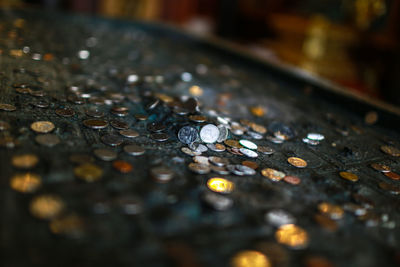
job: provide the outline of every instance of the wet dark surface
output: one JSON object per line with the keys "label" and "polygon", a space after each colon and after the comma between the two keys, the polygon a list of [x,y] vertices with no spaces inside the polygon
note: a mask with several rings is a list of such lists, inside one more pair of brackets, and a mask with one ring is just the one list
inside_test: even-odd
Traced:
{"label": "wet dark surface", "polygon": [[[376,162],[387,164],[393,172],[400,172],[399,157],[388,155],[379,150],[382,145],[399,146],[399,118],[375,107],[324,90],[290,75],[165,28],[145,24],[38,12],[2,11],[0,25],[0,102],[15,105],[16,111],[0,111],[0,120],[10,123],[10,129],[1,131],[0,170],[0,245],[3,255],[0,261],[2,266],[226,266],[232,256],[240,250],[249,249],[263,251],[278,266],[303,266],[306,259],[313,256],[323,257],[336,266],[395,266],[399,264],[400,231],[399,195],[377,186],[382,181],[399,187],[400,181],[394,181],[368,166]],[[264,137],[260,140],[248,139],[259,145],[273,147],[276,152],[271,155],[260,154],[255,160],[260,166],[255,176],[223,175],[235,184],[235,189],[229,196],[234,202],[233,207],[225,211],[216,211],[202,203],[201,196],[207,189],[206,182],[209,178],[222,176],[215,173],[200,175],[191,173],[186,166],[193,160],[179,149],[185,145],[178,141],[177,132],[184,125],[191,125],[197,129],[203,124],[190,121],[186,115],[180,115],[155,97],[149,97],[147,92],[163,94],[171,97],[190,96],[189,88],[195,85],[202,87],[202,95],[197,96],[200,112],[208,117],[209,122],[216,123],[209,110],[235,121],[247,119],[266,127],[273,133],[277,122],[291,128],[294,137],[280,144],[274,144]],[[66,206],[65,214],[75,214],[84,224],[77,231],[58,234],[50,231],[49,222],[35,218],[29,213],[29,202],[40,193],[60,195]],[[73,154],[93,155],[93,149],[105,147],[117,151],[119,158],[133,164],[133,172],[126,174],[118,173],[110,163],[96,158],[94,162],[104,173],[101,180],[91,183],[77,179],[74,174],[75,164],[68,159]],[[101,120],[122,120],[141,134],[133,139],[118,136],[126,143],[138,144],[146,149],[145,155],[134,157],[123,152],[123,145],[112,147],[102,143],[101,136],[119,133],[110,125],[98,131],[84,126],[83,121],[90,118],[84,111],[96,107],[106,115]],[[309,233],[309,246],[298,250],[278,244],[274,236],[276,228],[264,220],[264,213],[274,208],[282,208],[297,219],[296,223]],[[39,157],[39,164],[30,171],[41,175],[43,185],[34,193],[24,194],[9,188],[10,178],[16,173],[24,172],[13,167],[10,162],[12,155],[32,153]],[[346,211],[336,231],[329,231],[316,222],[317,207],[322,201],[342,206],[348,202],[368,207],[368,216],[362,218]],[[52,148],[35,143],[36,133],[29,128],[33,121],[52,121],[57,128],[52,132],[62,140]],[[267,166],[301,178],[302,182],[296,186],[282,182],[273,182],[261,175],[259,171]],[[175,172],[174,178],[164,185],[149,177],[150,168],[160,165],[167,166]],[[249,158],[225,152],[208,151],[202,155],[224,157],[237,164]],[[326,138],[316,146],[307,145],[301,140],[310,132],[322,133]],[[126,214],[123,209],[126,199],[133,199],[141,208],[136,214]],[[307,161],[308,167],[301,170],[288,164],[287,157],[296,156]],[[44,90],[45,96],[18,93],[14,87],[26,83],[33,91]],[[364,122],[365,111],[378,111],[378,124],[370,126]],[[151,134],[165,127],[170,139],[163,142],[153,140]],[[354,183],[340,178],[339,171],[348,171],[358,175],[359,181]],[[70,117],[57,116],[55,109],[69,107],[76,113]],[[248,108],[260,105],[266,111],[263,117],[254,116]],[[127,115],[121,118],[111,109],[116,106],[127,106]],[[197,112],[190,100],[180,107],[192,114]],[[91,52],[87,59],[78,58],[81,49]],[[42,108],[32,104],[45,100],[49,107]],[[6,138],[13,138],[12,147],[3,147]],[[139,113],[149,117],[145,122],[134,118]],[[136,74],[139,80],[128,82],[128,76]],[[151,122],[157,122],[152,131],[147,130]],[[11,51],[30,47],[20,54]],[[76,100],[75,91],[86,98]],[[22,27],[16,20],[22,18],[26,21]],[[41,60],[32,60],[36,53],[41,55]],[[244,138],[230,134],[232,139]]]}

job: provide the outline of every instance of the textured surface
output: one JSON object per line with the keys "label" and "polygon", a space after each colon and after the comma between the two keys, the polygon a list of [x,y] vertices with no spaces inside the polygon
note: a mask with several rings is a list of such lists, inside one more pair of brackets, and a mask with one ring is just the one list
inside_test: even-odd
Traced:
{"label": "textured surface", "polygon": [[[0,245],[3,255],[0,261],[2,266],[121,266],[170,266],[227,266],[232,255],[243,249],[260,249],[275,262],[275,266],[300,266],[309,256],[321,256],[337,266],[395,266],[400,244],[399,196],[381,189],[377,184],[383,181],[397,186],[400,181],[393,181],[371,168],[370,163],[378,162],[388,164],[394,172],[400,172],[399,158],[385,154],[380,149],[381,145],[389,144],[399,147],[399,127],[386,112],[378,113],[385,126],[366,126],[363,112],[376,109],[328,92],[324,92],[288,75],[166,29],[135,23],[111,21],[84,17],[3,11],[0,17],[0,103],[14,104],[18,110],[12,112],[0,111],[0,120],[9,122],[11,129],[0,132],[2,138],[12,136],[18,144],[13,148],[2,147],[0,151]],[[145,110],[146,98],[140,98],[146,90],[174,96],[190,95],[188,89],[194,85],[201,87],[204,93],[198,97],[202,110],[214,109],[235,120],[249,119],[267,127],[275,121],[289,125],[297,132],[294,138],[281,144],[273,144],[264,138],[254,143],[273,147],[277,151],[269,156],[261,154],[255,161],[261,166],[252,177],[224,176],[235,183],[235,189],[230,195],[235,205],[227,211],[217,212],[203,205],[200,198],[208,179],[218,174],[195,175],[186,168],[191,159],[179,150],[184,145],[177,140],[178,123],[188,121],[177,115],[170,115],[163,105],[151,111]],[[86,108],[96,105],[87,100],[80,106],[67,100],[72,85],[82,92],[117,102],[121,94],[130,95],[119,104],[129,108],[129,115],[122,119],[141,134],[130,142],[146,148],[144,156],[133,157],[123,152],[121,147],[110,148],[118,153],[118,157],[133,164],[133,173],[121,174],[114,170],[110,162],[95,160],[104,172],[102,179],[92,183],[85,183],[74,176],[74,164],[68,160],[72,154],[93,155],[93,149],[105,147],[100,138],[107,133],[118,133],[110,126],[101,130],[93,130],[83,126]],[[68,214],[76,214],[85,226],[75,235],[58,235],[49,231],[49,222],[32,217],[28,209],[31,198],[42,193],[57,194],[65,202]],[[282,208],[296,217],[297,223],[309,233],[310,243],[306,249],[293,250],[277,243],[274,237],[275,228],[264,221],[264,213],[273,208]],[[39,164],[31,171],[41,176],[44,185],[35,193],[23,194],[12,190],[9,185],[10,177],[19,172],[10,163],[11,156],[23,153],[33,153],[39,157]],[[314,220],[318,204],[323,201],[343,205],[347,203],[365,204],[368,200],[374,203],[369,211],[373,220],[361,220],[347,211],[335,231],[328,231]],[[61,142],[52,148],[37,144],[30,123],[41,120],[53,121]],[[260,175],[260,168],[271,167],[301,178],[303,183],[296,186],[281,182],[273,182]],[[152,140],[146,128],[149,121],[163,121],[168,127],[169,140],[161,143]],[[161,164],[169,166],[176,174],[169,183],[159,184],[149,177],[150,168]],[[43,89],[47,95],[40,97],[17,93],[12,84],[25,83],[36,89]],[[123,214],[121,205],[128,196],[141,203],[141,212],[135,215]],[[309,132],[319,132],[326,137],[319,146],[308,146],[301,141]],[[287,163],[287,157],[297,156],[307,161],[308,167],[298,170]],[[345,170],[358,174],[359,181],[354,183],[341,179],[337,172]],[[210,151],[204,154],[223,156],[239,164],[246,157]],[[73,108],[75,115],[69,118],[61,117],[54,112],[61,107]],[[265,116],[255,117],[249,111],[249,106],[263,106],[267,111]],[[112,105],[100,104],[106,120],[117,118],[109,112]],[[136,73],[142,82],[127,86],[127,76]],[[49,108],[34,107],[32,103],[41,100],[48,101]],[[88,59],[79,59],[78,52],[83,49],[90,51]],[[134,114],[149,114],[148,121],[135,120]],[[12,50],[29,46],[29,52],[16,55]],[[25,19],[24,27],[14,22],[17,17]],[[42,60],[31,60],[36,52],[42,56]],[[172,161],[173,157],[183,158],[184,162]],[[190,77],[181,77],[184,72],[191,73]],[[366,200],[360,200],[355,194],[364,196]]]}

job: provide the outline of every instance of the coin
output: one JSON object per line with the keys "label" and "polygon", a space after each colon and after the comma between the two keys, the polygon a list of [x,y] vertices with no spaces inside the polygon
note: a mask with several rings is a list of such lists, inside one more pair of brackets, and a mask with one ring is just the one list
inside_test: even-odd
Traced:
{"label": "coin", "polygon": [[226,147],[224,145],[216,143],[217,144],[209,144],[205,145],[208,146],[206,147],[215,152],[222,152],[226,150]]}
{"label": "coin", "polygon": [[48,133],[54,130],[55,127],[53,123],[49,121],[36,121],[31,124],[31,129],[36,132],[39,133]]}
{"label": "coin", "polygon": [[242,139],[240,140],[239,141],[240,145],[241,145],[245,148],[253,150],[257,150],[258,146],[254,143],[248,140]]}
{"label": "coin", "polygon": [[255,175],[256,173],[256,171],[254,169],[244,165],[237,164],[236,163],[235,168],[232,172],[237,175]]}
{"label": "coin", "polygon": [[275,237],[278,242],[282,244],[286,245],[292,248],[297,249],[305,248],[308,244],[308,235],[306,231],[300,227],[293,224],[287,224],[279,227],[275,233]]}
{"label": "coin", "polygon": [[147,130],[150,132],[161,132],[165,130],[166,130],[166,126],[164,124],[156,122],[152,122],[154,123],[148,123],[147,126]]}
{"label": "coin", "polygon": [[325,202],[323,202],[318,205],[318,209],[321,213],[322,214],[332,219],[337,220],[342,219],[344,215],[344,211],[340,206],[332,204]]}
{"label": "coin", "polygon": [[199,135],[196,128],[189,126],[185,126],[181,128],[178,133],[178,137],[179,141],[185,144],[190,144],[198,140],[199,136]]}
{"label": "coin", "polygon": [[148,116],[143,114],[138,114],[134,115],[136,119],[140,121],[144,121],[148,119]]}
{"label": "coin", "polygon": [[140,134],[136,131],[131,129],[127,129],[125,130],[120,130],[119,133],[120,134],[125,137],[132,138],[138,137],[139,135]]}
{"label": "coin", "polygon": [[273,181],[279,181],[283,179],[286,176],[285,173],[278,171],[274,169],[268,168],[266,168],[262,170],[261,173],[263,176],[268,178]]}
{"label": "coin", "polygon": [[190,115],[189,118],[191,121],[201,123],[201,122],[205,122],[207,119],[207,117],[200,115]]}
{"label": "coin", "polygon": [[131,164],[128,162],[121,160],[117,160],[112,163],[112,164],[115,169],[122,173],[127,173],[131,172],[133,168]]}
{"label": "coin", "polygon": [[26,173],[22,174],[16,174],[11,178],[10,183],[10,187],[15,190],[22,193],[31,193],[35,191],[41,186],[42,182],[41,177],[38,175],[34,173]]}
{"label": "coin", "polygon": [[252,250],[244,250],[235,254],[231,260],[231,266],[234,267],[270,267],[272,266],[271,262],[268,257],[264,254],[258,251]]}
{"label": "coin", "polygon": [[[86,110],[86,115],[92,117],[96,118],[100,118],[104,117],[104,112],[101,111],[97,109],[90,109]],[[88,125],[87,127],[89,127]]]}
{"label": "coin", "polygon": [[378,113],[374,111],[370,111],[365,114],[364,120],[367,125],[372,125],[376,123],[378,119]]}
{"label": "coin", "polygon": [[299,168],[305,168],[307,166],[307,162],[304,160],[300,158],[296,157],[290,157],[287,159],[288,163],[289,163],[293,166]]}
{"label": "coin", "polygon": [[200,135],[199,133],[201,140],[205,143],[215,143],[218,139],[220,132],[217,126],[216,126],[212,124],[208,124],[204,126],[203,126],[200,131]]}
{"label": "coin", "polygon": [[251,124],[251,129],[256,132],[260,134],[264,134],[267,133],[267,129],[264,126],[254,123]]}
{"label": "coin", "polygon": [[214,165],[210,165],[210,167],[211,171],[215,172],[221,175],[228,175],[230,172],[224,167],[222,167]]}
{"label": "coin", "polygon": [[340,177],[349,181],[354,182],[358,181],[358,179],[359,179],[357,175],[349,172],[344,171],[340,171],[342,172],[339,172]]}
{"label": "coin", "polygon": [[269,155],[274,153],[276,151],[273,148],[264,146],[258,146],[257,151],[263,154]]}
{"label": "coin", "polygon": [[286,182],[293,185],[297,185],[301,183],[301,179],[299,177],[291,175],[287,175],[282,179]]}
{"label": "coin", "polygon": [[384,175],[393,180],[400,180],[400,175],[391,171],[383,173]]}
{"label": "coin", "polygon": [[32,215],[40,219],[48,220],[56,217],[65,209],[65,205],[61,198],[55,195],[51,195],[45,194],[47,195],[41,195],[34,197],[30,203],[29,208],[30,211]]}
{"label": "coin", "polygon": [[217,166],[224,166],[229,164],[229,160],[228,159],[214,156],[210,156],[209,159],[209,161],[213,164]]}
{"label": "coin", "polygon": [[253,169],[255,170],[260,166],[255,162],[251,161],[247,161],[246,159],[246,161],[242,161],[241,164],[248,167]]}
{"label": "coin", "polygon": [[266,213],[264,219],[270,224],[277,227],[284,225],[290,224],[294,224],[296,221],[295,217],[289,213],[284,210],[280,209],[273,209]]}
{"label": "coin", "polygon": [[384,182],[380,182],[379,185],[380,188],[386,191],[388,191],[393,194],[396,195],[400,194],[400,187],[396,185],[394,185]]}
{"label": "coin", "polygon": [[85,126],[92,129],[103,129],[107,127],[108,126],[108,122],[104,120],[94,119],[88,119],[83,121],[84,126]]}
{"label": "coin", "polygon": [[233,148],[242,148],[242,144],[241,146],[240,144],[237,140],[229,139],[227,140],[225,140],[224,143],[226,145]]}
{"label": "coin", "polygon": [[219,134],[217,141],[217,142],[221,142],[225,141],[228,137],[229,133],[229,131],[227,127],[221,124],[216,127],[218,128],[220,133]]}
{"label": "coin", "polygon": [[127,145],[123,147],[123,150],[130,155],[135,156],[139,156],[144,154],[145,153],[145,149],[139,146],[135,145]]}
{"label": "coin", "polygon": [[152,133],[151,136],[152,139],[156,141],[163,142],[168,140],[169,139],[169,135],[165,133]]}
{"label": "coin", "polygon": [[334,220],[333,220],[328,217],[321,214],[315,214],[314,217],[314,219],[320,226],[329,231],[333,231],[332,232],[336,231],[338,227],[338,223]]}
{"label": "coin", "polygon": [[13,105],[4,103],[0,103],[0,110],[5,111],[15,111],[16,109],[17,108]]}
{"label": "coin", "polygon": [[99,180],[103,174],[103,170],[97,166],[91,163],[83,163],[83,164],[75,168],[74,171],[75,176],[87,182],[93,182]]}
{"label": "coin", "polygon": [[56,114],[63,117],[71,117],[75,115],[75,111],[73,109],[69,108],[60,108],[55,111]]}
{"label": "coin", "polygon": [[155,167],[150,170],[151,176],[157,181],[163,183],[169,182],[173,177],[174,176],[174,172],[170,169],[164,166],[157,166],[159,167]]}
{"label": "coin", "polygon": [[238,150],[244,155],[251,158],[257,158],[258,156],[258,154],[252,150],[245,148],[243,148],[243,147]]}
{"label": "coin", "polygon": [[386,165],[378,163],[372,163],[370,166],[374,169],[380,172],[390,172],[390,167]]}
{"label": "coin", "polygon": [[76,238],[80,237],[83,233],[84,229],[84,223],[82,219],[78,216],[76,215],[67,215],[57,218],[53,219],[49,224],[50,231],[54,234],[72,236],[70,237]]}
{"label": "coin", "polygon": [[116,129],[121,130],[128,129],[129,127],[128,123],[124,122],[125,121],[115,120],[111,120],[110,123],[111,126]]}
{"label": "coin", "polygon": [[210,178],[207,182],[207,187],[212,191],[219,193],[225,193],[223,194],[231,193],[234,189],[234,183],[228,180],[223,178],[216,177],[214,178]]}
{"label": "coin", "polygon": [[397,148],[396,147],[383,145],[383,146],[380,147],[381,151],[382,151],[387,154],[392,156],[399,157],[400,155],[400,150]]}
{"label": "coin", "polygon": [[17,168],[26,169],[32,168],[37,165],[37,164],[39,160],[37,156],[33,154],[22,154],[18,155],[14,155],[11,160],[13,166]]}
{"label": "coin", "polygon": [[319,133],[308,133],[307,135],[307,139],[315,141],[321,141],[325,139],[324,135],[323,135]]}
{"label": "coin", "polygon": [[196,151],[194,151],[187,147],[183,147],[182,146],[181,151],[184,153],[190,156],[199,156],[203,153],[202,152]]}
{"label": "coin", "polygon": [[35,141],[39,144],[45,146],[52,147],[60,143],[60,140],[58,136],[53,134],[40,134],[42,135],[38,135],[35,137]]}
{"label": "coin", "polygon": [[113,134],[108,134],[101,137],[101,141],[105,144],[112,146],[117,146],[121,145],[124,141],[120,136]]}
{"label": "coin", "polygon": [[204,164],[194,163],[190,163],[188,166],[190,170],[198,174],[205,174],[210,172],[211,171],[209,166]]}
{"label": "coin", "polygon": [[194,162],[196,163],[208,165],[210,164],[209,162],[209,158],[204,156],[194,156],[193,159]]}
{"label": "coin", "polygon": [[93,152],[96,157],[102,160],[107,161],[111,161],[117,158],[117,153],[114,151],[109,149],[103,148],[98,148],[100,149],[95,149]]}
{"label": "coin", "polygon": [[233,200],[230,198],[226,196],[209,191],[205,191],[201,196],[203,202],[207,205],[218,211],[224,211],[230,209],[233,205]]}

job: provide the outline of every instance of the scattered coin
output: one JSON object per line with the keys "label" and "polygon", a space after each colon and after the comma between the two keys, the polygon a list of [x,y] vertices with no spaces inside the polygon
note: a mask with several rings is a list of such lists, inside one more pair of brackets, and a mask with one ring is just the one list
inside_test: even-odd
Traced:
{"label": "scattered coin", "polygon": [[207,191],[203,193],[201,197],[204,203],[209,206],[218,211],[224,211],[230,209],[233,205],[233,200],[227,196],[212,192],[213,191]]}
{"label": "scattered coin", "polygon": [[145,153],[145,149],[139,146],[135,145],[127,145],[123,147],[123,150],[130,155],[135,156],[139,156],[144,154]]}
{"label": "scattered coin", "polygon": [[131,138],[135,138],[139,136],[139,133],[137,131],[130,129],[125,129],[127,130],[123,129],[125,130],[120,130],[119,133],[120,134],[125,137]]}
{"label": "scattered coin", "polygon": [[287,224],[279,227],[277,231],[275,232],[275,236],[276,240],[280,243],[288,246],[292,248],[297,249],[305,248],[308,244],[308,235],[306,231],[300,227],[293,224]]}
{"label": "scattered coin", "polygon": [[211,172],[212,171],[218,173],[216,174],[224,175],[228,175],[230,172],[224,167],[222,167],[214,165],[210,165]]}
{"label": "scattered coin", "polygon": [[295,217],[289,213],[284,210],[280,209],[275,209],[271,210],[265,214],[265,220],[270,224],[277,227],[284,225],[290,224],[294,224],[296,221]]}
{"label": "scattered coin", "polygon": [[299,177],[291,175],[287,175],[282,179],[286,182],[293,185],[297,185],[301,183],[301,179]]}
{"label": "scattered coin", "polygon": [[93,152],[96,157],[102,160],[107,161],[111,161],[117,158],[117,153],[114,151],[109,149],[103,148],[98,148],[100,149],[95,149]]}
{"label": "scattered coin", "polygon": [[257,151],[263,154],[269,155],[274,153],[276,151],[273,148],[264,146],[258,146]]}
{"label": "scattered coin", "polygon": [[219,193],[226,193],[224,194],[231,193],[234,189],[234,183],[230,181],[223,178],[212,178],[207,181],[207,187],[212,191]]}
{"label": "scattered coin", "polygon": [[229,160],[228,159],[214,156],[210,156],[209,159],[209,161],[213,164],[217,166],[224,166],[229,164]]}
{"label": "scattered coin", "polygon": [[393,194],[396,195],[400,194],[400,187],[396,185],[394,185],[384,182],[380,182],[379,185],[380,188],[386,191],[388,191]]}
{"label": "scattered coin", "polygon": [[129,128],[129,127],[128,123],[124,122],[125,121],[115,120],[111,120],[110,123],[111,126],[116,129],[120,130],[124,130]]}
{"label": "scattered coin", "polygon": [[286,176],[285,173],[278,171],[274,169],[268,168],[266,168],[262,170],[261,173],[263,176],[268,178],[273,181],[279,181],[283,179]]}
{"label": "scattered coin", "polygon": [[124,141],[120,136],[113,134],[108,134],[101,137],[101,140],[104,144],[112,146],[117,146],[121,145]]}
{"label": "scattered coin", "polygon": [[245,148],[243,148],[243,147],[238,150],[244,155],[251,158],[257,158],[258,156],[258,154],[252,150]]}
{"label": "scattered coin", "polygon": [[339,172],[340,177],[349,181],[354,182],[358,181],[358,179],[359,179],[357,175],[349,172],[343,171],[341,172]]}
{"label": "scattered coin", "polygon": [[203,126],[200,131],[200,135],[199,133],[201,140],[205,143],[214,143],[218,140],[220,133],[218,127],[212,124],[208,124],[204,126]]}
{"label": "scattered coin", "polygon": [[344,215],[344,211],[340,206],[331,204],[326,202],[323,202],[318,205],[318,209],[321,213],[322,214],[329,217],[330,218],[336,220],[342,219]]}
{"label": "scattered coin", "polygon": [[193,159],[194,162],[196,163],[208,165],[210,164],[209,162],[209,158],[204,156],[194,156]]}
{"label": "scattered coin", "polygon": [[54,130],[55,127],[53,123],[49,121],[37,121],[31,124],[31,129],[34,131],[38,133],[48,133]]}
{"label": "scattered coin", "polygon": [[17,108],[13,105],[4,103],[0,103],[0,110],[5,111],[15,111],[16,109]]}
{"label": "scattered coin", "polygon": [[60,140],[58,136],[53,134],[40,134],[42,135],[38,135],[35,137],[35,141],[39,144],[45,146],[52,147],[60,143]]}
{"label": "scattered coin", "polygon": [[207,117],[200,115],[190,115],[189,118],[191,121],[199,123],[204,122],[207,120]]}
{"label": "scattered coin", "polygon": [[61,198],[55,195],[41,195],[34,197],[30,203],[29,209],[32,215],[40,219],[48,220],[56,217],[65,209],[65,205]]}
{"label": "scattered coin", "polygon": [[75,115],[75,111],[73,109],[69,108],[60,108],[55,111],[56,114],[63,117],[71,117]]}
{"label": "scattered coin", "polygon": [[99,180],[103,174],[103,170],[97,166],[91,163],[83,163],[83,164],[75,168],[74,171],[75,175],[79,178],[87,182],[93,182]]}
{"label": "scattered coin", "polygon": [[199,156],[203,153],[202,152],[196,151],[194,151],[187,147],[183,147],[182,146],[181,151],[184,153],[190,156]]}
{"label": "scattered coin", "polygon": [[178,133],[178,137],[179,141],[185,144],[190,144],[198,140],[199,136],[199,135],[196,128],[189,126],[185,126],[181,128]]}
{"label": "scattered coin", "polygon": [[392,156],[399,157],[400,157],[400,150],[397,148],[396,147],[383,145],[383,146],[380,147],[381,151],[382,151],[387,154]]}
{"label": "scattered coin", "polygon": [[164,124],[160,123],[152,122],[154,123],[148,123],[147,126],[147,130],[150,132],[156,133],[157,132],[161,132],[165,130],[166,130],[166,126]]}
{"label": "scattered coin", "polygon": [[131,172],[133,168],[131,164],[128,162],[121,160],[117,160],[112,163],[114,164],[112,164],[115,169],[122,173],[127,173]]}
{"label": "scattered coin", "polygon": [[[92,117],[96,118],[100,118],[104,117],[104,112],[101,111],[97,109],[90,109],[86,110],[86,115]],[[95,124],[96,123],[90,122],[89,125],[91,124]],[[86,126],[91,128],[90,126],[84,125]]]}
{"label": "scattered coin", "polygon": [[12,177],[10,181],[10,184],[11,188],[19,192],[24,193],[31,193],[35,191],[41,186],[42,182],[41,177],[38,175],[34,173],[25,173],[23,174],[17,174]]}
{"label": "scattered coin", "polygon": [[400,180],[400,175],[391,171],[387,172],[382,173],[389,178],[393,180]]}
{"label": "scattered coin", "polygon": [[386,165],[378,163],[372,163],[370,166],[374,169],[380,172],[390,172],[390,167]]}
{"label": "scattered coin", "polygon": [[168,140],[169,139],[169,135],[165,133],[152,133],[151,136],[152,139],[156,141],[163,142]]}
{"label": "scattered coin", "polygon": [[165,183],[170,181],[173,177],[174,176],[174,172],[168,168],[163,166],[157,166],[159,167],[155,167],[150,170],[151,176],[157,181],[161,183]]}
{"label": "scattered coin", "polygon": [[240,144],[237,140],[229,139],[227,140],[226,141],[225,139],[224,144],[232,148],[242,148],[242,144],[241,146]]}
{"label": "scattered coin", "polygon": [[323,135],[319,133],[308,133],[307,135],[307,139],[315,141],[321,141],[325,139],[324,135]]}
{"label": "scattered coin", "polygon": [[289,157],[287,161],[293,166],[299,168],[305,168],[307,166],[307,162],[304,160],[300,158],[296,157]]}
{"label": "scattered coin", "polygon": [[223,144],[219,144],[217,143],[215,144],[207,144],[207,148],[209,148],[211,150],[215,152],[222,152],[226,150],[226,148]]}
{"label": "scattered coin", "polygon": [[86,119],[88,120],[84,120],[83,123],[86,127],[93,129],[103,129],[107,127],[108,126],[108,122],[104,120],[94,119]]}
{"label": "scattered coin", "polygon": [[245,160],[247,161],[242,161],[242,163],[241,164],[248,167],[253,169],[256,170],[259,166],[256,162],[250,161]]}
{"label": "scattered coin", "polygon": [[221,124],[222,125],[218,125],[217,128],[218,128],[220,133],[219,134],[217,141],[217,142],[221,143],[219,142],[223,142],[228,138],[229,132],[229,131],[227,127]]}
{"label": "scattered coin", "polygon": [[231,266],[234,267],[271,267],[272,265],[268,257],[264,254],[258,251],[252,250],[245,250],[239,252],[232,257],[231,262]]}
{"label": "scattered coin", "polygon": [[17,168],[26,169],[32,168],[37,165],[38,161],[39,161],[38,157],[34,154],[22,154],[18,155],[14,155],[11,160],[13,166]]}
{"label": "scattered coin", "polygon": [[239,141],[240,145],[241,145],[245,148],[253,150],[257,150],[258,146],[254,143],[248,140],[242,139],[240,140]]}
{"label": "scattered coin", "polygon": [[188,166],[190,170],[198,174],[206,174],[210,172],[211,170],[209,166],[205,164],[194,163],[190,163]]}

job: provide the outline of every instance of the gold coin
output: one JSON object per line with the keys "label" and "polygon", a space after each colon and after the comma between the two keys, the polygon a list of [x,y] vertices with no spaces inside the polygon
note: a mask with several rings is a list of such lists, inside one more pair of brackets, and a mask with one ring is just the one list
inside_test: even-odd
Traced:
{"label": "gold coin", "polygon": [[321,213],[321,214],[325,215],[330,218],[335,220],[342,219],[344,215],[344,211],[340,206],[332,204],[325,202],[323,202],[318,205],[318,209]]}
{"label": "gold coin", "polygon": [[349,181],[353,182],[357,182],[359,178],[358,177],[357,175],[349,172],[343,171],[341,172],[339,172],[340,177]]}
{"label": "gold coin", "polygon": [[40,219],[50,219],[54,218],[60,214],[64,209],[65,207],[64,203],[61,199],[60,197],[53,195],[42,195],[35,197],[31,202],[29,208],[32,215]]}
{"label": "gold coin", "polygon": [[10,187],[15,190],[22,193],[30,193],[35,191],[40,187],[41,183],[41,179],[39,175],[32,173],[26,173],[22,174],[17,174],[12,177],[10,181]]}
{"label": "gold coin", "polygon": [[229,139],[227,140],[225,140],[224,143],[226,145],[233,148],[242,148],[242,144],[241,146],[240,144],[237,140]]}
{"label": "gold coin", "polygon": [[234,189],[234,183],[230,181],[223,178],[217,178],[212,178],[207,181],[207,187],[212,191],[220,193],[231,193]]}
{"label": "gold coin", "polygon": [[231,266],[234,267],[268,267],[272,266],[270,261],[266,255],[258,251],[252,250],[245,250],[239,252],[232,257],[231,262]]}
{"label": "gold coin", "polygon": [[285,173],[278,171],[274,169],[268,168],[266,168],[262,170],[261,173],[263,176],[268,178],[273,181],[279,181],[283,179],[286,176]]}
{"label": "gold coin", "polygon": [[391,146],[390,146],[385,145],[380,147],[381,151],[382,151],[387,154],[393,156],[399,157],[400,155],[400,150],[398,148]]}
{"label": "gold coin", "polygon": [[52,122],[48,121],[38,121],[31,124],[31,129],[36,132],[39,133],[48,133],[54,130],[55,126]]}
{"label": "gold coin", "polygon": [[306,247],[308,244],[308,235],[306,231],[300,227],[293,224],[287,224],[279,227],[275,233],[275,237],[278,242],[282,244],[286,245],[292,248],[298,249]]}
{"label": "gold coin", "polygon": [[12,165],[15,167],[25,169],[31,168],[35,166],[38,162],[39,160],[37,156],[33,154],[24,154],[20,155],[14,155],[12,158]]}
{"label": "gold coin", "polygon": [[88,182],[92,182],[96,181],[100,179],[103,173],[103,170],[97,166],[93,164],[89,163],[85,163],[75,168],[74,172],[77,177]]}
{"label": "gold coin", "polygon": [[289,164],[298,168],[305,168],[307,166],[307,162],[304,160],[300,158],[296,157],[289,157],[287,160]]}

